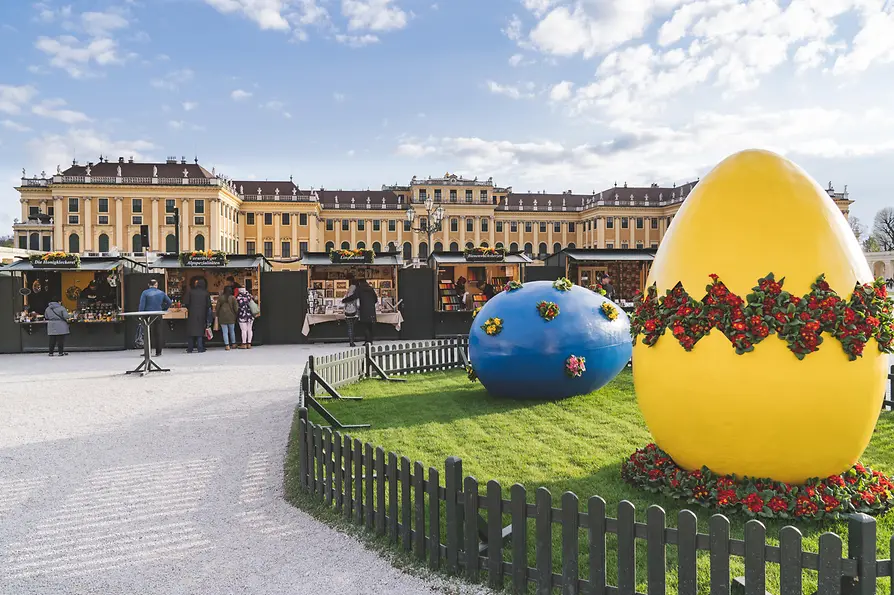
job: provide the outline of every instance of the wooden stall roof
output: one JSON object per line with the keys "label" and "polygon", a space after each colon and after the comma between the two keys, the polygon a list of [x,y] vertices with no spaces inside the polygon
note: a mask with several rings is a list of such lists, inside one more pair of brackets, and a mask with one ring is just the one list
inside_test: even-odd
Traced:
{"label": "wooden stall roof", "polygon": [[522,253],[509,253],[503,260],[499,261],[486,262],[480,261],[468,261],[462,251],[451,252],[449,251],[440,251],[438,252],[432,252],[430,256],[430,260],[437,264],[468,264],[476,266],[516,264],[528,264],[533,261]]}
{"label": "wooden stall roof", "polygon": [[348,262],[344,263],[338,263],[330,262],[329,252],[306,252],[299,262],[301,265],[310,266],[403,266],[403,260],[400,252],[375,252],[373,262],[369,263]]}
{"label": "wooden stall roof", "polygon": [[566,260],[574,262],[596,262],[619,261],[638,261],[649,262],[654,260],[656,251],[649,249],[584,249],[575,248],[566,249],[549,256],[545,260],[546,266],[564,266]]}
{"label": "wooden stall roof", "polygon": [[228,255],[228,261],[226,265],[222,266],[196,267],[183,267],[179,260],[179,255],[175,254],[164,254],[152,263],[149,268],[155,269],[159,268],[164,269],[176,268],[199,269],[205,268],[217,270],[234,269],[247,269],[259,267],[265,272],[272,270],[271,264],[264,256],[259,254],[251,255],[240,255],[232,254]]}
{"label": "wooden stall roof", "polygon": [[10,272],[17,271],[21,272],[38,270],[43,271],[104,271],[113,269],[123,264],[127,268],[138,268],[145,269],[145,264],[130,259],[125,257],[95,257],[85,256],[80,258],[80,264],[78,268],[66,267],[62,267],[56,268],[49,266],[34,267],[27,258],[23,258],[3,268],[4,272]]}

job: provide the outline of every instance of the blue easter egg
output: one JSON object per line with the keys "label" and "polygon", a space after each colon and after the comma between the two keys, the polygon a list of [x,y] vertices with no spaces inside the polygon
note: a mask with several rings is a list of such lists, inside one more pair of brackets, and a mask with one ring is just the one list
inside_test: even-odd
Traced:
{"label": "blue easter egg", "polygon": [[[566,292],[556,289],[550,281],[527,282],[519,289],[498,294],[484,305],[473,321],[469,339],[469,353],[472,366],[480,380],[490,394],[504,398],[556,400],[597,390],[612,380],[629,362],[632,352],[629,318],[621,308],[600,294],[576,285]],[[586,371],[580,377],[571,377],[566,372],[566,360],[572,355],[585,358]],[[542,301],[557,303],[560,313],[550,321],[544,320],[536,305]],[[497,335],[489,335],[481,328],[487,320],[496,317],[502,320],[502,330]],[[613,304],[618,317],[612,321],[602,312],[603,303]]]}

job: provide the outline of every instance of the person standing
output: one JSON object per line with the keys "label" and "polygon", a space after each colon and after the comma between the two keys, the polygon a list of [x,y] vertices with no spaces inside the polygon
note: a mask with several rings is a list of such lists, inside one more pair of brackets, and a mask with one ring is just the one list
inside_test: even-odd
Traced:
{"label": "person standing", "polygon": [[601,284],[606,292],[606,297],[610,300],[615,301],[616,296],[614,287],[611,283],[611,278],[606,273],[602,279]]}
{"label": "person standing", "polygon": [[210,295],[206,288],[206,283],[204,279],[198,279],[194,288],[190,291],[186,305],[188,311],[187,328],[189,339],[187,353],[192,353],[195,348],[201,353],[205,352],[205,333],[212,319]]}
{"label": "person standing", "polygon": [[217,315],[219,323],[223,336],[226,351],[230,351],[230,346],[236,347],[235,326],[238,317],[239,305],[233,294],[234,290],[233,286],[228,285],[223,288],[223,294],[218,298],[217,305]]}
{"label": "person standing", "polygon": [[253,337],[253,322],[255,317],[255,313],[252,308],[251,304],[255,302],[255,309],[257,305],[252,296],[245,288],[240,288],[237,296],[238,308],[238,318],[241,334],[242,341],[240,348],[247,349],[251,349]]}
{"label": "person standing", "polygon": [[69,334],[69,313],[61,304],[58,298],[54,296],[48,305],[45,311],[44,316],[47,323],[47,333],[49,340],[49,356],[53,356],[54,349],[58,346],[58,352],[60,356],[65,356],[69,354],[64,351],[64,346],[65,336]]}
{"label": "person standing", "polygon": [[[158,281],[155,279],[151,279],[148,284],[148,288],[142,292],[139,304],[139,312],[148,312],[167,311],[172,303],[171,298],[164,292],[158,288]],[[155,347],[155,357],[161,356],[164,345],[164,324],[162,320],[156,320],[149,326],[150,334],[150,343]]]}
{"label": "person standing", "polygon": [[482,292],[486,299],[488,301],[493,298],[496,293],[496,291],[493,285],[490,281],[487,281],[483,287]]}
{"label": "person standing", "polygon": [[344,310],[346,321],[350,347],[355,347],[354,336],[355,325],[358,319],[358,309],[357,280],[353,277],[349,277],[349,287],[346,296],[341,300],[344,304]]}
{"label": "person standing", "polygon": [[373,288],[363,279],[356,281],[356,289],[350,301],[359,300],[358,317],[360,323],[363,327],[365,336],[365,344],[372,344],[374,336],[374,327],[376,323],[376,305],[378,298]]}

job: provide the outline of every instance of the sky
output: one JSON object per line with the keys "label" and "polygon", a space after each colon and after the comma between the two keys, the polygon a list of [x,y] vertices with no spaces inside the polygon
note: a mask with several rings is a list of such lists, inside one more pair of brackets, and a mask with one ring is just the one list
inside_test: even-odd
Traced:
{"label": "sky", "polygon": [[29,175],[107,156],[163,161],[167,156],[187,157],[234,179],[287,179],[291,175],[301,188],[372,189],[447,172],[486,179],[514,190],[587,193],[619,185],[679,184],[703,175],[729,154],[749,147],[776,150],[794,160],[822,184],[850,191],[855,215],[868,224],[878,209],[894,204],[889,183],[894,147],[894,0],[67,0],[0,0],[0,199],[0,237],[20,214],[17,191],[23,167]]}

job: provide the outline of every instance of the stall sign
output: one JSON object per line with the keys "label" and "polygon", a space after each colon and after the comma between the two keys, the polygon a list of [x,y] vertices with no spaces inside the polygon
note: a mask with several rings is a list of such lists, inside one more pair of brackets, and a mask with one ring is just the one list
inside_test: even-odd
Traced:
{"label": "stall sign", "polygon": [[188,267],[219,267],[224,266],[228,263],[228,259],[226,253],[219,251],[195,251],[193,252],[181,253],[179,258],[181,266]]}
{"label": "stall sign", "polygon": [[329,256],[332,263],[350,264],[355,263],[359,264],[364,263],[368,264],[373,262],[374,258],[374,251],[367,249],[345,249],[341,250],[334,250],[330,251]]}
{"label": "stall sign", "polygon": [[80,257],[76,254],[72,254],[61,252],[51,252],[43,254],[29,256],[29,262],[35,268],[78,268],[80,265]]}
{"label": "stall sign", "polygon": [[500,262],[504,260],[507,252],[505,248],[490,247],[486,246],[480,246],[464,250],[464,256],[468,262]]}

